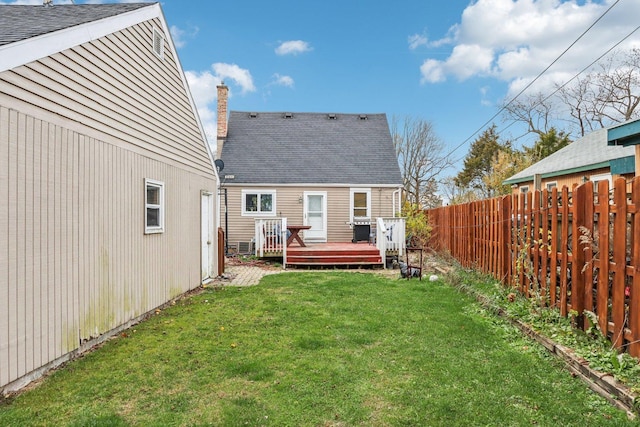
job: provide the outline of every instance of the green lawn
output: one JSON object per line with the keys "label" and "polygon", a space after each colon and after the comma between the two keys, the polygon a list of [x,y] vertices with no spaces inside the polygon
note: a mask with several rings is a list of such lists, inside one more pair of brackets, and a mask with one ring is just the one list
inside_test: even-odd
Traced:
{"label": "green lawn", "polygon": [[636,425],[560,367],[557,361],[498,319],[482,311],[471,298],[440,282],[391,279],[368,273],[336,272],[306,273],[297,272],[266,276],[259,287],[210,289],[178,303],[50,376],[38,387],[0,405],[0,426],[46,425],[99,426],[139,425],[176,426],[212,425],[229,426],[413,426],[525,425],[572,426]]}

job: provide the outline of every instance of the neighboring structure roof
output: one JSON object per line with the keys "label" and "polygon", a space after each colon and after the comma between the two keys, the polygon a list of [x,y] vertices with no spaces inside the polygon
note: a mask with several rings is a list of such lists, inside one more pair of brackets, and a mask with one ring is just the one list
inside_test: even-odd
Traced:
{"label": "neighboring structure roof", "polygon": [[627,146],[640,144],[640,119],[637,119],[615,126],[609,128],[607,137],[609,145],[618,145]]}
{"label": "neighboring structure roof", "polygon": [[573,142],[531,166],[505,180],[503,184],[515,184],[533,180],[534,175],[538,174],[545,178],[559,176],[602,168],[609,167],[611,161],[634,156],[634,148],[611,146],[607,145],[607,128],[593,132]]}
{"label": "neighboring structure roof", "polygon": [[402,185],[401,175],[385,114],[282,113],[278,112],[258,113],[230,111],[227,137],[223,146],[221,158],[226,163],[222,176],[233,175],[233,179],[228,178],[226,183],[261,184],[309,184]]}
{"label": "neighboring structure roof", "polygon": [[32,5],[0,5],[0,72],[49,56],[67,49],[99,38],[139,23],[162,16],[162,12],[158,3],[113,3],[109,4],[56,5],[52,6]]}
{"label": "neighboring structure roof", "polygon": [[114,16],[150,5],[147,3],[122,4],[94,4],[72,5],[57,5],[48,7],[41,5],[4,5],[0,6],[0,46],[68,28],[82,24]]}

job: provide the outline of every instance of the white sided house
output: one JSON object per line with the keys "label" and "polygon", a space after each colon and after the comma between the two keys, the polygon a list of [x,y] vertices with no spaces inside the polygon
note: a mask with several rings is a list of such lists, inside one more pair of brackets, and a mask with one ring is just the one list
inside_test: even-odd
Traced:
{"label": "white sided house", "polygon": [[172,299],[208,281],[217,274],[215,221],[217,180],[211,154],[159,3],[119,3],[45,6],[0,5],[0,392],[11,392],[82,351],[135,322]]}

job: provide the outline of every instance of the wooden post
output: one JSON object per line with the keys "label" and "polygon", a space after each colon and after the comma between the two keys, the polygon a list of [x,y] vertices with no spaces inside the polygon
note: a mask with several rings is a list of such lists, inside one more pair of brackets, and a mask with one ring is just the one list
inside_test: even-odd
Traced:
{"label": "wooden post", "polygon": [[511,204],[512,196],[509,195],[502,198],[500,206],[500,213],[499,218],[501,226],[501,231],[500,264],[501,269],[500,273],[503,284],[511,284],[511,256],[510,258],[512,247],[512,224],[513,216],[511,210]]}
{"label": "wooden post", "polygon": [[568,313],[568,300],[567,302],[568,292],[567,288],[568,270],[568,247],[567,243],[569,238],[569,219],[568,190],[567,186],[562,188],[561,209],[561,225],[560,270],[560,292],[559,299],[561,316],[566,317]]}
{"label": "wooden post", "polygon": [[573,210],[572,233],[572,267],[571,290],[571,302],[572,310],[577,313],[576,319],[576,326],[582,328],[585,326],[583,313],[584,309],[584,295],[585,291],[584,278],[584,272],[585,258],[583,246],[580,242],[581,230],[585,223],[585,213],[584,206],[586,199],[586,184],[583,184],[574,189],[572,205]]}
{"label": "wooden post", "polygon": [[635,357],[640,357],[640,239],[637,234],[640,233],[640,177],[636,177],[632,183],[632,201],[635,207],[635,211],[632,226],[632,230],[634,237],[633,241],[631,265],[633,273],[633,279],[630,291],[629,324],[629,328],[631,331],[631,343],[629,347],[629,353]]}
{"label": "wooden post", "polygon": [[624,332],[625,306],[625,298],[624,291],[625,285],[627,220],[626,183],[624,179],[620,178],[615,180],[614,185],[614,202],[615,214],[613,236],[613,270],[614,274],[611,293],[612,297],[612,313],[613,327],[612,344],[617,348],[621,348],[624,341],[623,330]]}
{"label": "wooden post", "polygon": [[610,215],[609,192],[609,184],[608,180],[598,182],[598,243],[599,251],[597,263],[598,269],[597,299],[596,304],[596,312],[600,329],[603,334],[608,335],[608,317],[609,309],[608,305],[609,299],[609,279],[610,263],[609,259],[610,253]]}
{"label": "wooden post", "polygon": [[559,241],[558,218],[558,192],[556,187],[552,188],[550,204],[551,202],[551,230],[550,253],[550,262],[549,266],[550,276],[549,281],[550,303],[552,307],[556,307],[557,303],[557,280],[558,276],[557,272],[558,260],[558,245]]}

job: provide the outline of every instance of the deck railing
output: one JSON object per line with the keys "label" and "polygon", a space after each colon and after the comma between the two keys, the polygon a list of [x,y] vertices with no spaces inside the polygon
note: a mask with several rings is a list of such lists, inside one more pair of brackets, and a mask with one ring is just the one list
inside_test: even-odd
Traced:
{"label": "deck railing", "polygon": [[378,218],[376,224],[376,245],[384,262],[387,255],[396,255],[399,257],[403,256],[406,248],[406,231],[405,218]]}
{"label": "deck railing", "polygon": [[255,255],[259,257],[263,257],[271,255],[278,255],[282,254],[283,260],[283,266],[286,265],[287,248],[286,244],[287,236],[287,218],[270,218],[268,219],[255,219]]}
{"label": "deck railing", "polygon": [[[255,220],[255,253],[256,257],[283,256],[283,266],[286,265],[287,257],[287,250],[286,241],[288,236],[287,229],[287,218],[271,218],[265,219],[259,218]],[[405,229],[405,218],[396,218],[389,217],[385,218],[377,218],[376,225],[376,246],[386,267],[385,260],[387,256],[396,256],[400,257],[404,256],[406,248]]]}

